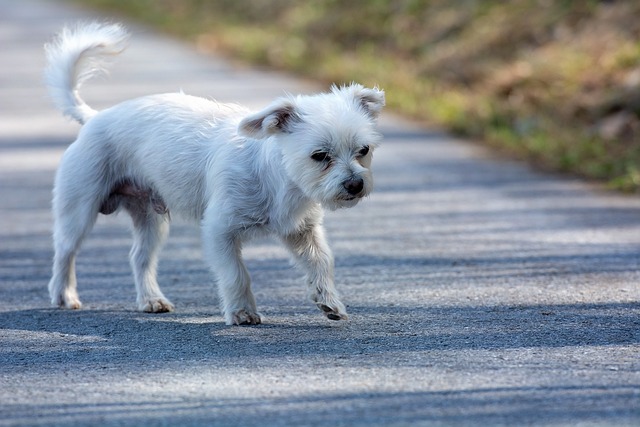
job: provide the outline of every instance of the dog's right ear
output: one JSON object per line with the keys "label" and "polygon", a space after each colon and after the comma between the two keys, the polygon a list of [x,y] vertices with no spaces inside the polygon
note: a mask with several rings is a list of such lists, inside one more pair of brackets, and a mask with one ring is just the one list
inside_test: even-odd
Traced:
{"label": "dog's right ear", "polygon": [[261,111],[246,117],[239,123],[238,128],[239,134],[245,136],[258,139],[262,139],[278,133],[290,133],[292,124],[300,119],[293,101],[286,99],[281,99],[276,101],[268,107]]}

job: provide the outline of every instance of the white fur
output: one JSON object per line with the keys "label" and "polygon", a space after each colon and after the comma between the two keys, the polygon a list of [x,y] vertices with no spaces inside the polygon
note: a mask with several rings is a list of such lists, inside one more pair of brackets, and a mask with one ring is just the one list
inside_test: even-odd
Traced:
{"label": "white fur", "polygon": [[[172,311],[173,306],[160,290],[156,280],[157,256],[169,230],[169,211],[202,223],[204,253],[217,281],[226,324],[256,324],[261,322],[250,286],[250,278],[241,258],[242,243],[256,234],[278,235],[307,274],[312,298],[331,320],[346,319],[346,311],[334,286],[333,260],[322,225],[323,206],[332,209],[353,206],[370,193],[373,184],[370,166],[372,153],[379,140],[374,123],[384,103],[384,92],[354,84],[312,96],[282,97],[258,113],[180,93],[155,95],[129,100],[98,113],[86,105],[77,94],[78,85],[101,69],[98,64],[104,56],[120,52],[127,35],[120,25],[91,24],[63,30],[55,43],[48,45],[46,78],[56,105],[66,114],[84,124],[75,142],[65,152],[56,175],[53,200],[55,257],[49,291],[53,304],[75,309],[81,306],[76,290],[75,257],[81,243],[91,229],[99,212],[110,213],[123,207],[133,218],[134,240],[131,256],[139,309],[150,312]],[[324,152],[332,159],[318,160],[319,152]]]}

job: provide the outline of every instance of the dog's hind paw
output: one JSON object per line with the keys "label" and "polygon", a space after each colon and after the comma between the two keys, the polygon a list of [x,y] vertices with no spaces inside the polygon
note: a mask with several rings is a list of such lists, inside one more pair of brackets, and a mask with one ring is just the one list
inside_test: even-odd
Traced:
{"label": "dog's hind paw", "polygon": [[231,319],[228,319],[226,323],[229,325],[257,325],[262,323],[261,316],[257,313],[251,313],[244,309],[240,309],[232,313]]}
{"label": "dog's hind paw", "polygon": [[170,301],[165,298],[153,298],[145,301],[139,305],[139,310],[144,312],[153,313],[163,313],[170,312],[174,311],[174,305]]}

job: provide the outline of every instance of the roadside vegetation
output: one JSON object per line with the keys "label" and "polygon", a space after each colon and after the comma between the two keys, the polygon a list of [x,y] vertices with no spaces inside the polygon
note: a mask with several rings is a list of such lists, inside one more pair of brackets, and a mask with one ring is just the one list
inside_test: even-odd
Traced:
{"label": "roadside vegetation", "polygon": [[80,2],[122,13],[175,34],[193,40],[201,50],[220,52],[257,64],[293,71],[324,82],[358,82],[385,88],[389,108],[462,135],[474,137],[511,156],[525,159],[543,169],[570,173],[607,183],[611,188],[634,193],[640,190],[640,2],[635,0],[508,0],[308,0],[90,0]]}

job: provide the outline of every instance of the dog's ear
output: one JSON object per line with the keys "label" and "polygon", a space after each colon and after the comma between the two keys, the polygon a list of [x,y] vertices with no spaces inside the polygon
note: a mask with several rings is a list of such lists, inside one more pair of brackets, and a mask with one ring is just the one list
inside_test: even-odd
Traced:
{"label": "dog's ear", "polygon": [[377,118],[382,109],[385,105],[385,95],[384,91],[377,88],[372,89],[361,87],[355,93],[356,100],[357,100],[368,115],[375,119]]}
{"label": "dog's ear", "polygon": [[245,117],[238,125],[238,131],[241,135],[259,139],[262,139],[277,133],[290,133],[292,124],[296,121],[300,120],[296,107],[292,101],[287,99],[280,99],[261,111]]}

